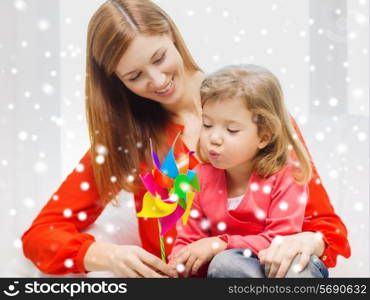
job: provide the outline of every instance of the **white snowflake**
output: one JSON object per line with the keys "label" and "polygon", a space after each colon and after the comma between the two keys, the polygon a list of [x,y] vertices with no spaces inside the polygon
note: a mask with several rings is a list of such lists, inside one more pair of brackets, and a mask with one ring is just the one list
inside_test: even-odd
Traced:
{"label": "white snowflake", "polygon": [[23,141],[27,140],[28,136],[28,133],[24,131],[22,131],[18,133],[18,139],[22,141]]}
{"label": "white snowflake", "polygon": [[287,202],[283,201],[282,200],[279,204],[279,208],[283,211],[286,211],[287,210],[289,206]]}
{"label": "white snowflake", "polygon": [[115,228],[113,224],[109,223],[104,226],[105,230],[108,234],[111,234],[115,232]]}
{"label": "white snowflake", "polygon": [[213,242],[211,246],[213,248],[211,249],[215,249],[214,250],[219,248],[220,247],[220,243],[218,242]]}
{"label": "white snowflake", "polygon": [[259,209],[257,209],[255,214],[257,218],[257,219],[262,220],[266,218],[266,214],[263,210]]}
{"label": "white snowflake", "polygon": [[202,230],[207,231],[209,229],[210,225],[209,220],[205,218],[203,219],[202,219],[200,223],[200,228],[201,226]]}
{"label": "white snowflake", "polygon": [[30,208],[34,207],[35,203],[33,199],[28,197],[23,200],[23,204],[28,208]]}
{"label": "white snowflake", "polygon": [[14,239],[13,246],[18,249],[22,248],[22,241],[20,239],[16,239],[15,241]]}
{"label": "white snowflake", "polygon": [[42,19],[38,21],[38,27],[40,31],[47,31],[50,27],[50,23],[49,21],[45,19]]}
{"label": "white snowflake", "polygon": [[80,163],[75,167],[77,168],[75,168],[77,172],[83,172],[84,170],[84,165],[81,163]]}
{"label": "white snowflake", "polygon": [[259,189],[259,185],[256,183],[251,183],[250,188],[252,191],[257,191]]}
{"label": "white snowflake", "polygon": [[298,273],[300,273],[302,270],[302,266],[299,264],[295,264],[293,267],[293,272]]}
{"label": "white snowflake", "polygon": [[81,190],[86,191],[90,188],[90,184],[87,182],[82,182],[80,185]]}
{"label": "white snowflake", "polygon": [[185,270],[185,266],[182,264],[178,264],[176,267],[177,272],[179,273],[183,273]]}
{"label": "white snowflake", "polygon": [[323,141],[325,138],[325,134],[322,132],[317,132],[315,136],[316,140],[321,141]]}
{"label": "white snowflake", "polygon": [[329,173],[330,178],[335,179],[338,177],[338,171],[333,169],[334,170],[330,170]]}
{"label": "white snowflake", "polygon": [[245,257],[249,257],[248,258],[252,256],[253,253],[252,252],[250,249],[245,249],[243,252],[243,256]]}
{"label": "white snowflake", "polygon": [[283,242],[283,237],[279,235],[277,235],[273,240],[272,242],[276,244],[282,244]]}
{"label": "white snowflake", "polygon": [[117,177],[115,176],[111,176],[110,181],[113,183],[117,182]]}
{"label": "white snowflake", "polygon": [[266,195],[267,194],[271,193],[271,187],[268,185],[266,185],[263,187],[263,191]]}
{"label": "white snowflake", "polygon": [[172,244],[173,242],[173,238],[171,237],[167,237],[166,240],[167,244]]}
{"label": "white snowflake", "polygon": [[68,268],[72,268],[74,264],[72,259],[66,259],[64,262],[65,267]]}
{"label": "white snowflake", "polygon": [[37,161],[34,165],[34,171],[37,173],[44,173],[48,168],[47,164],[43,161]]}
{"label": "white snowflake", "polygon": [[72,210],[69,208],[65,208],[67,209],[64,209],[63,213],[64,217],[69,218],[72,216]]}
{"label": "white snowflake", "polygon": [[103,164],[105,161],[105,157],[102,155],[97,155],[96,158],[96,162],[99,164]]}
{"label": "white snowflake", "polygon": [[357,133],[357,137],[360,142],[362,142],[366,140],[367,136],[365,132],[361,131]]}
{"label": "white snowflake", "polygon": [[50,96],[54,94],[54,88],[51,84],[47,83],[44,83],[42,86],[42,90],[46,95]]}
{"label": "white snowflake", "polygon": [[227,227],[225,223],[223,222],[219,222],[217,225],[217,227],[219,231],[223,231],[226,230],[226,226]]}
{"label": "white snowflake", "polygon": [[177,202],[179,198],[177,194],[176,193],[172,193],[169,198],[170,201],[173,202]]}
{"label": "white snowflake", "polygon": [[78,219],[81,221],[85,221],[87,219],[87,215],[86,212],[79,212],[78,215]]}
{"label": "white snowflake", "polygon": [[134,176],[130,175],[127,177],[127,181],[129,182],[133,182],[134,180]]}
{"label": "white snowflake", "polygon": [[355,210],[361,212],[359,211],[363,211],[363,204],[361,202],[357,202],[354,204],[354,208]]}
{"label": "white snowflake", "polygon": [[333,97],[329,99],[329,105],[333,107],[336,107],[338,104],[338,99],[334,97]]}
{"label": "white snowflake", "polygon": [[27,5],[25,1],[21,0],[17,0],[14,2],[14,6],[17,10],[22,11],[24,11],[27,7]]}
{"label": "white snowflake", "polygon": [[199,211],[196,209],[192,209],[190,212],[190,216],[193,218],[198,218],[199,216]]}

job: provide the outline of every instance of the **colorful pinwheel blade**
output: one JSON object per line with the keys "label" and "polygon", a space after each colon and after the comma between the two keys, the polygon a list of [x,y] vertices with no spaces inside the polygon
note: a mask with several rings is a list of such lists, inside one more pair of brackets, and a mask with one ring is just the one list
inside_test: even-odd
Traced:
{"label": "colorful pinwheel blade", "polygon": [[178,170],[176,163],[175,157],[174,156],[173,147],[171,147],[162,165],[160,170],[167,176],[174,179],[178,176],[179,173]]}
{"label": "colorful pinwheel blade", "polygon": [[167,189],[165,188],[160,187],[156,182],[153,175],[150,173],[148,173],[144,176],[139,175],[146,188],[152,195],[152,197],[153,195],[155,198],[158,193],[161,198],[162,199],[166,199],[169,197]]}
{"label": "colorful pinwheel blade", "polygon": [[197,174],[195,174],[190,183],[191,187],[195,189],[196,191],[200,191],[200,187],[199,180]]}
{"label": "colorful pinwheel blade", "polygon": [[194,192],[188,192],[186,196],[186,209],[183,215],[182,216],[183,224],[186,225],[188,220],[189,215],[192,205],[195,194]]}
{"label": "colorful pinwheel blade", "polygon": [[146,192],[143,198],[143,205],[142,210],[138,213],[137,214],[138,217],[159,218],[167,216],[173,213],[178,206],[176,202],[174,203],[166,203],[160,199],[152,196],[151,192]]}
{"label": "colorful pinwheel blade", "polygon": [[180,219],[184,212],[184,210],[181,206],[177,205],[176,210],[175,208],[174,212],[167,216],[163,217],[160,218],[161,228],[161,230],[160,235],[164,236],[176,223],[178,219]]}
{"label": "colorful pinwheel blade", "polygon": [[162,187],[168,189],[172,187],[173,187],[174,181],[172,178],[168,177],[160,172],[158,169],[154,169],[153,172],[154,179],[157,184]]}

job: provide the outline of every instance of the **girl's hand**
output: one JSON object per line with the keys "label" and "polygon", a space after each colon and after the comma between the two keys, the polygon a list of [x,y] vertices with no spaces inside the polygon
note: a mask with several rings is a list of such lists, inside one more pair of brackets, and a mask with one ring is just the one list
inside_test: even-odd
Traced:
{"label": "girl's hand", "polygon": [[222,251],[226,248],[226,242],[217,237],[207,237],[199,240],[188,245],[183,248],[178,252],[170,263],[171,266],[176,266],[180,264],[183,264],[185,268],[183,273],[183,277],[188,277],[190,274],[195,275],[198,271],[201,266],[208,262],[217,254]]}
{"label": "girl's hand", "polygon": [[134,246],[124,245],[124,246],[106,243],[94,242],[89,248],[85,256],[84,262],[86,270],[91,271],[99,271],[103,270],[112,272],[119,277],[138,278],[142,277],[149,278],[178,277],[177,272],[161,260],[138,246]]}
{"label": "girl's hand", "polygon": [[280,237],[274,239],[269,248],[262,250],[257,254],[261,264],[265,265],[265,273],[267,277],[274,278],[284,278],[293,260],[297,254],[301,254],[301,257],[299,265],[299,269],[302,270],[306,267],[310,259],[311,255],[321,256],[325,249],[325,244],[320,235],[313,232],[302,232],[297,234]]}

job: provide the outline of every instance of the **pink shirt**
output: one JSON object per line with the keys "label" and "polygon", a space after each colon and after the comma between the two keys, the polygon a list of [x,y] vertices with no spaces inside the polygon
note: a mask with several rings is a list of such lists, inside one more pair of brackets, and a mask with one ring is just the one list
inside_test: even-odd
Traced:
{"label": "pink shirt", "polygon": [[177,224],[178,233],[171,256],[186,245],[205,237],[218,236],[227,243],[227,249],[236,248],[249,248],[256,254],[269,246],[273,238],[279,235],[287,235],[301,232],[303,222],[308,190],[306,185],[297,185],[291,173],[292,166],[288,165],[267,179],[261,178],[254,171],[251,175],[244,197],[236,208],[228,211],[228,198],[225,171],[214,167],[209,164],[202,164],[197,167],[201,190],[195,197],[187,225],[183,225],[181,218]]}

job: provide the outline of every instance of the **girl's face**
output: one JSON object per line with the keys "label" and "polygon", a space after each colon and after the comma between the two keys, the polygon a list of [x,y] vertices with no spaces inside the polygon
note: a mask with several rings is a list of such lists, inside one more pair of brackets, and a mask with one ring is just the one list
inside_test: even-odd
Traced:
{"label": "girl's face", "polygon": [[214,167],[224,169],[238,168],[244,165],[248,167],[256,155],[259,149],[264,148],[268,142],[260,138],[257,133],[257,126],[252,120],[252,114],[246,107],[241,98],[229,99],[215,101],[207,101],[203,108],[203,125],[200,140],[200,145],[203,153]]}
{"label": "girl's face", "polygon": [[142,97],[154,100],[164,105],[173,105],[179,102],[185,90],[185,71],[183,61],[170,35],[151,36],[137,35],[134,39],[121,59],[116,69],[116,73],[126,87],[134,93]]}

